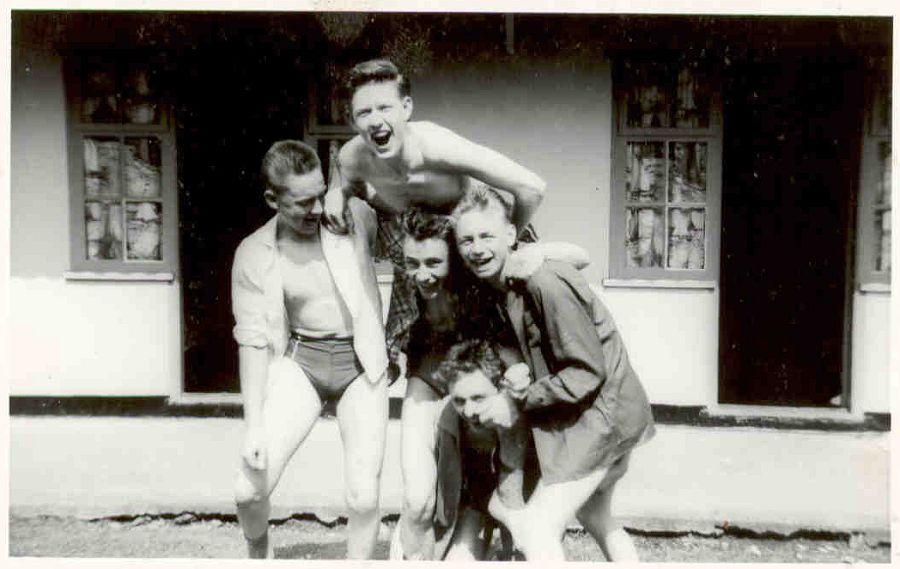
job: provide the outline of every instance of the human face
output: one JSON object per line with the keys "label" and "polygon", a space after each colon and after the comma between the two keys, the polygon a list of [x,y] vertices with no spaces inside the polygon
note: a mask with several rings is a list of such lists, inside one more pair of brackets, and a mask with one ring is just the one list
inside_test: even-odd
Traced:
{"label": "human face", "polygon": [[440,238],[431,238],[420,241],[406,236],[403,247],[404,255],[404,270],[408,278],[412,279],[420,296],[425,300],[432,300],[442,293],[449,274],[449,247],[447,242]]}
{"label": "human face", "polygon": [[498,208],[489,208],[482,210],[471,210],[461,215],[457,220],[455,227],[455,234],[459,252],[466,266],[479,278],[498,285],[502,279],[502,272],[515,238],[515,227],[507,221],[502,211]]}
{"label": "human face", "polygon": [[462,374],[451,384],[449,391],[452,404],[457,412],[474,432],[488,430],[481,422],[479,415],[482,406],[486,399],[498,393],[497,387],[493,385],[488,377],[480,370]]}
{"label": "human face", "polygon": [[322,199],[326,191],[324,179],[320,170],[315,170],[303,175],[291,174],[282,179],[282,191],[277,194],[270,189],[265,192],[266,201],[270,207],[278,212],[279,222],[301,236],[311,236],[318,230],[321,215],[323,211]]}
{"label": "human face", "polygon": [[396,81],[382,81],[365,84],[356,89],[351,98],[351,115],[353,127],[360,135],[368,146],[380,158],[386,159],[399,156],[406,130],[406,125],[412,113],[412,99],[407,96],[401,96]]}

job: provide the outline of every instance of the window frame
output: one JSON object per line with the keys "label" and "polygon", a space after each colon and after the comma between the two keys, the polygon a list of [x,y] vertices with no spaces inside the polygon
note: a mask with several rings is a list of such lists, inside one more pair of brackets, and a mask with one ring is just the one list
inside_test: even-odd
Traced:
{"label": "window frame", "polygon": [[[79,52],[66,55],[64,62],[64,77],[66,89],[67,151],[69,182],[69,232],[70,270],[67,276],[80,281],[86,275],[93,275],[102,280],[104,276],[115,279],[119,274],[123,280],[140,280],[141,273],[148,275],[147,280],[160,280],[160,276],[169,275],[173,278],[178,266],[178,234],[177,161],[172,104],[164,88],[160,90],[159,112],[161,117],[158,124],[90,123],[81,121],[82,93],[82,72],[90,58],[103,57],[118,64],[142,60],[141,54],[128,52],[124,55],[92,52]],[[119,203],[136,202],[159,202],[163,208],[160,234],[161,260],[126,260],[127,236],[127,221],[123,214],[123,259],[88,259],[86,253],[85,213],[86,195],[84,177],[84,137],[117,137],[123,145],[125,138],[154,137],[160,141],[160,197],[144,199],[129,198],[124,195],[124,186],[118,199]],[[120,153],[120,176],[125,174]]]}
{"label": "window frame", "polygon": [[891,212],[893,204],[889,207],[879,206],[876,202],[878,183],[881,176],[879,152],[881,144],[886,142],[891,145],[891,154],[894,152],[890,127],[883,129],[876,123],[876,114],[881,104],[886,106],[889,125],[891,109],[889,102],[881,96],[885,91],[877,87],[886,83],[887,92],[891,92],[891,77],[889,59],[880,58],[870,64],[865,98],[866,104],[860,165],[860,182],[859,203],[857,219],[858,227],[856,274],[857,288],[862,289],[881,289],[890,290],[891,271],[876,271],[875,254],[880,246],[875,226],[876,212],[879,210]]}
{"label": "window frame", "polygon": [[[710,78],[710,113],[708,126],[697,128],[641,128],[627,126],[626,96],[629,86],[623,78],[624,61],[628,59],[627,53],[615,62],[612,78],[613,86],[611,163],[609,265],[608,273],[610,282],[618,280],[649,283],[664,281],[690,281],[698,283],[717,282],[719,277],[720,251],[722,144],[723,124],[721,90],[714,74]],[[666,154],[670,142],[706,142],[707,164],[704,240],[704,269],[680,269],[661,267],[627,267],[625,211],[627,204],[625,192],[627,149],[628,142],[663,142]],[[671,206],[666,195],[662,206],[666,216],[666,249],[668,246],[668,212]]]}

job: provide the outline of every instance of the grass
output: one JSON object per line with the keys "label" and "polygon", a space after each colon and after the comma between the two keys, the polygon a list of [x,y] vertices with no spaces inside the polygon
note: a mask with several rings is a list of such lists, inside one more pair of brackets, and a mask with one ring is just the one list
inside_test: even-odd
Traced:
{"label": "grass", "polygon": [[[106,519],[93,521],[51,516],[10,518],[10,557],[228,558],[241,558],[245,553],[240,529],[233,518],[198,520],[189,516],[177,519],[143,517],[119,521]],[[786,539],[730,536],[708,537],[690,534],[657,536],[636,534],[634,538],[642,559],[648,561],[702,562],[890,562],[890,547],[884,544],[871,545],[860,539]],[[271,533],[277,559],[342,559],[345,551],[345,526],[338,524],[329,527],[315,520],[293,519],[272,526]],[[604,557],[593,539],[581,532],[569,532],[564,539],[569,560],[602,561]],[[375,558],[387,559],[388,539],[394,523],[382,524]]]}

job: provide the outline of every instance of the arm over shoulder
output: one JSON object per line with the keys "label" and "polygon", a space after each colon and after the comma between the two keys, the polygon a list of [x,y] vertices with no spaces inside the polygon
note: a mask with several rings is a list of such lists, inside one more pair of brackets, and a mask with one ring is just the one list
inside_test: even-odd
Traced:
{"label": "arm over shoulder", "polygon": [[539,378],[529,386],[524,409],[529,410],[560,404],[573,404],[578,405],[595,396],[606,379],[602,345],[595,329],[591,313],[590,290],[583,278],[571,265],[558,262],[548,262],[525,283],[529,307],[541,332],[547,352],[545,356],[550,371],[547,376]]}

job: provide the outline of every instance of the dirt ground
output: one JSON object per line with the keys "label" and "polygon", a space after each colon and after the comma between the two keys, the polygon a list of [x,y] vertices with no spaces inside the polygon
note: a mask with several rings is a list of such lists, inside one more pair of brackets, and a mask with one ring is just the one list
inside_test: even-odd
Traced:
{"label": "dirt ground", "polygon": [[[47,516],[39,517],[10,517],[10,557],[117,557],[140,558],[239,558],[245,555],[240,530],[234,519],[199,519],[188,514],[175,518],[140,517],[128,520],[82,520]],[[642,560],[681,562],[803,562],[886,563],[890,561],[890,545],[869,543],[861,536],[844,537],[828,536],[822,539],[741,537],[730,535],[707,537],[689,534],[659,536],[636,533],[634,538]],[[345,553],[344,526],[338,523],[329,527],[315,520],[293,519],[272,526],[271,533],[277,558],[298,559],[341,559]],[[571,532],[566,536],[565,543],[569,559],[581,561],[603,561],[604,557],[593,540],[581,532]],[[387,558],[388,541],[394,522],[387,522],[382,525],[376,556],[379,560]]]}

